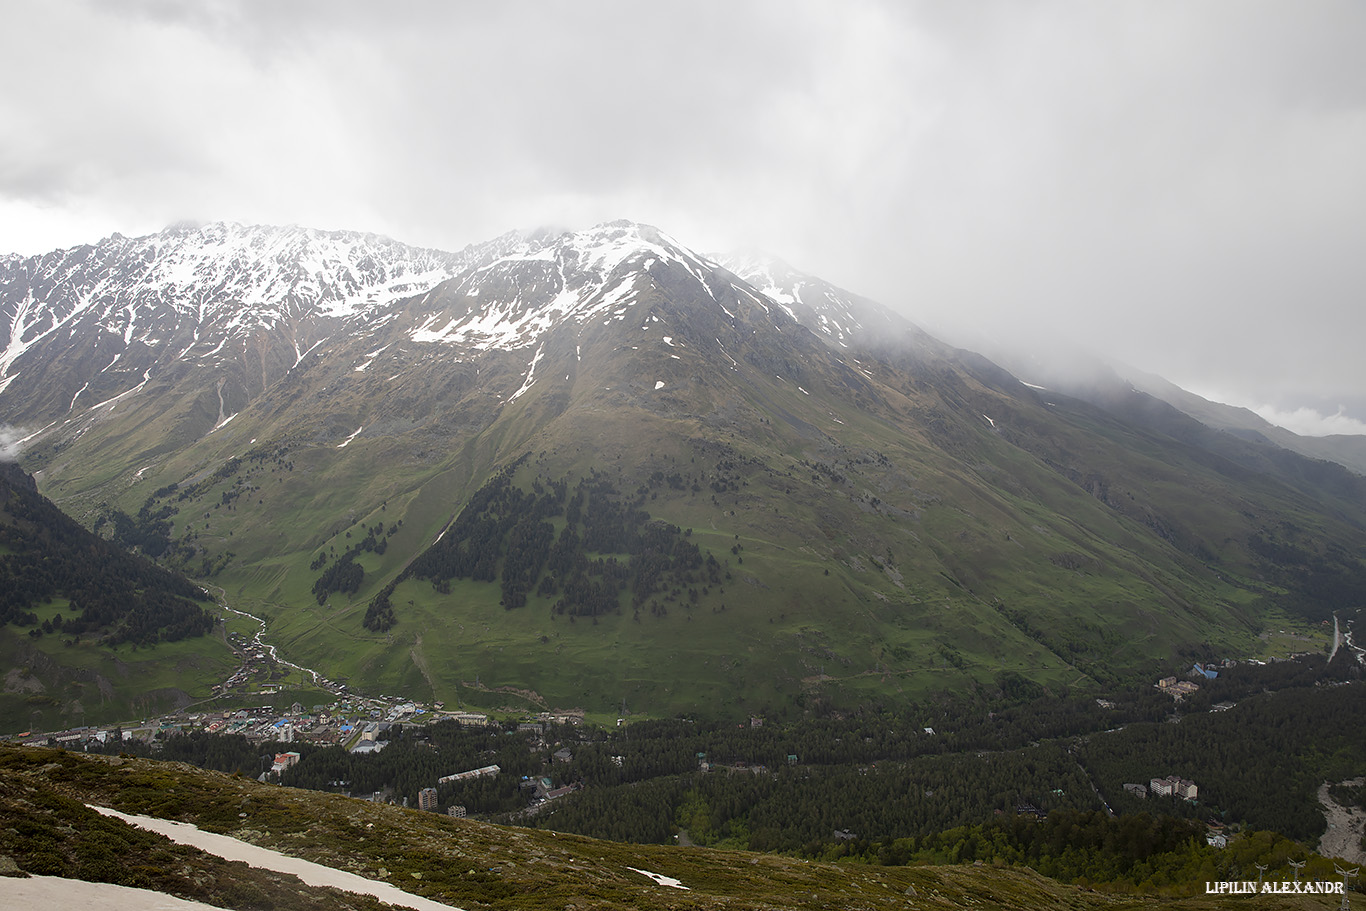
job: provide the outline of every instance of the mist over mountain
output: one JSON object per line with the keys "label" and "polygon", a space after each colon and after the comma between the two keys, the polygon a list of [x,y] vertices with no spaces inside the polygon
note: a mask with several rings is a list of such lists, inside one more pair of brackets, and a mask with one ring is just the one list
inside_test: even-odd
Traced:
{"label": "mist over mountain", "polygon": [[1311,459],[1335,462],[1358,474],[1366,474],[1366,436],[1355,434],[1303,435],[1272,423],[1252,409],[1216,402],[1183,388],[1162,377],[1126,364],[1110,362],[1072,346],[1058,343],[1039,343],[1030,350],[997,342],[985,344],[992,357],[1028,382],[1090,401],[1113,401],[1136,391],[1163,402],[1214,430],[1221,431],[1255,444],[1268,444],[1274,449],[1285,449]]}
{"label": "mist over mountain", "polygon": [[1167,667],[1180,660],[1240,653],[1277,617],[1324,619],[1366,594],[1366,481],[1347,469],[1214,428],[1121,380],[1083,388],[1030,386],[987,357],[945,344],[880,305],[764,256],[703,256],[659,229],[622,220],[579,231],[513,232],[453,254],[415,249],[371,235],[224,225],[188,226],[0,263],[0,421],[22,429],[23,460],[48,496],[81,520],[223,590],[229,602],[265,617],[287,655],[362,686],[474,705],[530,704],[721,715],[858,706],[936,690],[995,689],[1015,674],[1044,684],[1089,686]]}

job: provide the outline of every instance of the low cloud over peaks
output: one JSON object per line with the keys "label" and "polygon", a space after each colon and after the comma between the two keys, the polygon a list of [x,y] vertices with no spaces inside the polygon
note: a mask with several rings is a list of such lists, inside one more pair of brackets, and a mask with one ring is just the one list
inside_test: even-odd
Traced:
{"label": "low cloud over peaks", "polygon": [[23,437],[19,429],[5,425],[0,425],[0,462],[16,462],[23,453]]}
{"label": "low cloud over peaks", "polygon": [[1303,407],[1287,410],[1270,405],[1262,405],[1250,409],[1266,420],[1302,436],[1355,435],[1366,435],[1366,423],[1347,414],[1345,407],[1341,407],[1333,414],[1326,414],[1314,408]]}

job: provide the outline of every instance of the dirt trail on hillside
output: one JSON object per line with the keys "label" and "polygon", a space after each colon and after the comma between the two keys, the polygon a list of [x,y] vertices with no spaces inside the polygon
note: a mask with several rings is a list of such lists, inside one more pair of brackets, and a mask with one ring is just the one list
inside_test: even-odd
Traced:
{"label": "dirt trail on hillside", "polygon": [[[1325,809],[1325,816],[1328,826],[1318,845],[1318,853],[1325,856],[1340,857],[1349,863],[1366,863],[1366,851],[1362,847],[1361,840],[1366,827],[1366,814],[1357,809],[1343,806],[1334,801],[1329,793],[1329,783],[1325,782],[1319,789],[1318,798]],[[1350,786],[1360,785],[1363,779],[1359,778],[1342,783]]]}

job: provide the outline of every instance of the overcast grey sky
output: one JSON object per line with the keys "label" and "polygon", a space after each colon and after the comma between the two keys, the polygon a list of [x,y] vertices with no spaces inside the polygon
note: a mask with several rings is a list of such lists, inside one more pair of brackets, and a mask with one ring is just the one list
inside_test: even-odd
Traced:
{"label": "overcast grey sky", "polygon": [[147,234],[181,218],[371,230],[411,243],[456,249],[520,226],[583,227],[620,216],[655,224],[702,252],[756,247],[897,308],[928,328],[1014,339],[1036,335],[1065,338],[1227,402],[1277,409],[1293,429],[1366,431],[1366,121],[1366,4],[1354,0],[1070,2],[1012,0],[704,2],[228,2],[0,0],[0,251],[35,253],[120,233]]}

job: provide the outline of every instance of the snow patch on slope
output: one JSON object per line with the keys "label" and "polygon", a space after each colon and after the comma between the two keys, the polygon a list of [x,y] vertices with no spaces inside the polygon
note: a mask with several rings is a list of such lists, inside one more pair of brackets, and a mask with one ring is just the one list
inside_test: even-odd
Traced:
{"label": "snow patch on slope", "polygon": [[[448,317],[430,316],[409,334],[417,343],[461,345],[482,350],[513,350],[534,346],[545,332],[564,324],[586,325],[624,320],[659,267],[680,267],[708,297],[716,298],[715,263],[687,250],[666,234],[649,226],[615,221],[586,231],[533,238],[520,247],[457,277],[446,287],[463,303],[464,310]],[[659,318],[651,315],[643,329]]]}
{"label": "snow patch on slope", "polygon": [[528,391],[535,381],[534,376],[536,367],[543,355],[545,346],[541,345],[536,351],[529,366],[528,371],[522,385],[509,399],[509,403],[515,400]]}

